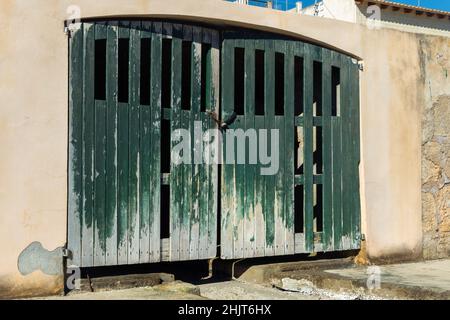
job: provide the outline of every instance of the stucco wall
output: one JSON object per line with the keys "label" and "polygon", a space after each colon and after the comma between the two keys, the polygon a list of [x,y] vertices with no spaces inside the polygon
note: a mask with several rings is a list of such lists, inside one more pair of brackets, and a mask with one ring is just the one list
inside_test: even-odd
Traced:
{"label": "stucco wall", "polygon": [[[417,36],[390,30],[369,30],[364,26],[334,20],[273,11],[266,9],[242,6],[218,0],[96,0],[4,0],[0,4],[0,141],[3,151],[0,160],[0,246],[2,253],[0,268],[0,296],[50,293],[61,288],[60,277],[44,275],[40,270],[25,276],[20,275],[17,264],[19,254],[32,242],[38,241],[50,251],[66,243],[66,209],[68,107],[67,38],[63,31],[63,22],[68,16],[66,10],[69,5],[76,4],[81,8],[82,17],[149,16],[180,18],[225,24],[240,25],[274,31],[315,40],[320,44],[326,44],[365,59],[365,71],[361,73],[361,118],[362,134],[361,192],[363,231],[366,235],[368,255],[373,258],[405,257],[412,259],[420,256],[422,239],[421,206],[421,109],[424,100],[425,88],[420,69],[419,44]],[[36,288],[30,292],[23,289]]]}

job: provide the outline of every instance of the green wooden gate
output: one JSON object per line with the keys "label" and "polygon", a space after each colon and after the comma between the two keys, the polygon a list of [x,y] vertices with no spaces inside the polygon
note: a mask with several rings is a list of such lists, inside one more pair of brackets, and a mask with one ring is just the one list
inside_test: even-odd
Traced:
{"label": "green wooden gate", "polygon": [[[276,129],[280,138],[275,140],[279,151],[279,171],[274,175],[261,175],[261,168],[265,164],[249,164],[250,159],[244,164],[224,164],[222,174],[221,257],[229,259],[357,249],[360,245],[359,162],[359,69],[357,63],[347,56],[328,49],[302,42],[271,35],[240,31],[224,33],[222,47],[222,117],[226,118],[233,114],[238,116],[230,128],[245,130]],[[269,137],[267,149],[271,151],[275,146]],[[235,135],[226,135],[224,140],[235,139]],[[225,140],[225,148],[237,141],[228,144]]]}
{"label": "green wooden gate", "polygon": [[[135,21],[131,22],[83,23],[80,29],[73,34],[70,41],[70,101],[69,202],[68,244],[71,253],[70,263],[83,267],[168,261],[207,259],[216,256],[217,238],[217,166],[197,164],[171,165],[171,132],[178,129],[194,130],[195,121],[201,123],[202,129],[214,128],[214,122],[205,112],[218,112],[219,62],[219,33],[211,29],[179,24]],[[201,143],[192,137],[191,143],[194,147]],[[208,85],[201,89],[201,79]]]}
{"label": "green wooden gate", "polygon": [[[274,35],[247,31],[227,32],[187,24],[156,21],[122,21],[118,22],[85,22],[70,37],[68,249],[71,253],[69,263],[82,267],[205,259],[216,257],[219,245],[221,257],[225,259],[355,249],[359,247],[360,225],[358,165],[359,161],[359,69],[350,57],[324,48]],[[206,164],[196,158],[196,150],[207,143],[195,135],[196,130],[217,129],[215,119],[220,114],[222,119],[233,118],[224,134],[223,155],[227,153],[226,145],[234,129],[277,129],[279,134],[279,169],[275,175],[261,175],[262,164]],[[180,128],[189,133],[191,163],[174,164],[170,152],[179,142],[173,135]],[[219,88],[221,92],[221,112],[219,112]],[[252,158],[246,147],[245,158]],[[220,240],[218,244],[218,223],[220,223]]]}

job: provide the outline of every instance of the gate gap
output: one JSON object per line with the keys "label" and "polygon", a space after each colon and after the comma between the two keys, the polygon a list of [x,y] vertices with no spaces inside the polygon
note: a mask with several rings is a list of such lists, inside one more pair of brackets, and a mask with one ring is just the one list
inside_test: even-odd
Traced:
{"label": "gate gap", "polygon": [[284,69],[285,61],[285,57],[283,53],[277,52],[275,54],[275,115],[284,116],[285,93],[285,67]]}
{"label": "gate gap", "polygon": [[94,86],[94,95],[96,100],[106,100],[106,39],[99,40],[95,40],[95,53]]}
{"label": "gate gap", "polygon": [[295,175],[303,175],[304,173],[304,164],[303,135],[303,127],[295,127],[295,137],[294,144],[295,142],[294,151],[294,157]]}
{"label": "gate gap", "polygon": [[318,126],[314,126],[313,129],[313,173],[318,175],[323,173],[323,136],[323,132],[322,127]]}
{"label": "gate gap", "polygon": [[295,185],[294,196],[294,224],[295,232],[296,234],[300,233],[304,233],[304,186],[302,185],[297,185],[296,187]]}
{"label": "gate gap", "polygon": [[151,77],[151,38],[141,38],[141,53],[140,76],[141,74],[140,81],[140,105],[150,105]]}
{"label": "gate gap", "polygon": [[313,115],[316,116],[321,116],[322,114],[322,63],[317,61],[314,61],[313,68]]}
{"label": "gate gap", "polygon": [[234,110],[237,115],[244,115],[244,102],[245,92],[244,88],[245,82],[245,49],[243,48],[235,47],[234,58],[235,63],[234,68]]}
{"label": "gate gap", "polygon": [[171,108],[171,83],[172,61],[172,39],[162,39],[162,57],[161,88],[161,108]]}
{"label": "gate gap", "polygon": [[210,107],[211,103],[211,48],[211,44],[202,44],[201,63],[201,112],[205,112]]}
{"label": "gate gap", "polygon": [[[170,185],[167,181],[170,179],[163,179],[163,182],[161,186],[160,213],[160,235],[161,239],[165,239],[170,238]],[[163,177],[170,174],[171,166],[171,135],[170,120],[166,119],[161,119],[161,145],[160,149],[161,155],[161,174]]]}
{"label": "gate gap", "polygon": [[170,185],[161,185],[161,193],[160,210],[161,216],[160,214],[161,219],[160,224],[160,235],[161,239],[166,239],[170,238]]}
{"label": "gate gap", "polygon": [[258,50],[258,48],[255,52],[255,115],[264,115],[265,109],[265,52],[262,50]]}
{"label": "gate gap", "polygon": [[302,57],[295,56],[294,61],[294,66],[295,84],[294,82],[295,91],[294,104],[295,116],[302,116],[304,112],[303,98],[304,94],[303,89],[304,91],[304,61]]}
{"label": "gate gap", "polygon": [[118,102],[123,103],[128,103],[129,97],[129,38],[120,38],[118,44]]}
{"label": "gate gap", "polygon": [[171,129],[170,120],[166,119],[161,119],[161,145],[160,149],[161,155],[161,172],[162,174],[166,174],[170,173],[171,165]]}
{"label": "gate gap", "polygon": [[340,116],[341,110],[341,96],[340,75],[340,68],[332,66],[332,116]]}
{"label": "gate gap", "polygon": [[314,214],[314,232],[322,232],[323,230],[323,186],[320,184],[315,184],[313,190],[314,206],[313,210]]}
{"label": "gate gap", "polygon": [[183,110],[191,110],[191,80],[192,58],[192,41],[183,41],[182,44],[182,75],[181,98],[181,104]]}

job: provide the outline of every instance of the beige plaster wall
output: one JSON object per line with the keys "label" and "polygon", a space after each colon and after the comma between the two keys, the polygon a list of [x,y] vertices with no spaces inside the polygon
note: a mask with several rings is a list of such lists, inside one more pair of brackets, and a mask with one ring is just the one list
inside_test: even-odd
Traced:
{"label": "beige plaster wall", "polygon": [[[338,21],[233,4],[218,0],[76,0],[3,0],[0,4],[0,142],[3,151],[0,160],[0,245],[2,256],[0,267],[0,296],[16,295],[40,282],[33,294],[51,293],[61,287],[61,282],[45,280],[39,271],[22,278],[17,270],[17,258],[24,248],[34,241],[40,241],[46,249],[52,250],[65,244],[66,239],[68,84],[67,61],[68,57],[67,38],[63,31],[63,22],[68,16],[65,9],[73,3],[80,7],[82,17],[116,17],[153,16],[191,19],[217,23],[248,26],[295,35],[337,48],[364,59],[366,69],[361,74],[361,96],[362,144],[361,187],[363,231],[366,235],[368,254],[374,258],[404,257],[412,258],[419,257],[422,237],[421,227],[421,171],[420,167],[421,121],[420,112],[424,89],[420,76],[418,41],[416,35],[387,30],[368,30],[364,26]],[[11,278],[15,285],[11,287]]]}

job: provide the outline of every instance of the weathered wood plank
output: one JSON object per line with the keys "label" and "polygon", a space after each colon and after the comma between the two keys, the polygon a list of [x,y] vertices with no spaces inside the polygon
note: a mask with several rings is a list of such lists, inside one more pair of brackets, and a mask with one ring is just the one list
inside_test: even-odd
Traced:
{"label": "weathered wood plank", "polygon": [[106,97],[107,101],[106,130],[106,216],[105,224],[106,228],[106,265],[113,265],[117,264],[117,215],[118,211],[117,200],[117,136],[117,88],[118,66],[118,36],[117,23],[111,22],[107,24],[107,45],[106,68]]}
{"label": "weathered wood plank", "polygon": [[295,233],[294,210],[294,205],[295,201],[294,194],[294,190],[295,186],[294,182],[295,170],[294,160],[295,132],[295,116],[294,99],[295,95],[294,52],[294,41],[290,41],[286,44],[285,67],[285,128],[285,138],[281,140],[285,142],[285,161],[279,165],[285,166],[284,181],[284,191],[285,196],[284,209],[285,241],[285,254],[295,254]]}
{"label": "weathered wood plank", "polygon": [[331,129],[331,116],[332,102],[331,98],[332,90],[331,86],[332,78],[331,52],[327,49],[322,49],[322,116],[323,154],[323,235],[322,240],[324,251],[332,251],[333,247],[333,226],[332,203],[332,152]]}
{"label": "weathered wood plank", "polygon": [[[343,156],[347,156],[351,158],[352,147],[350,141],[352,140],[351,131],[351,109],[350,104],[351,100],[350,69],[351,59],[346,56],[342,56],[341,83],[341,108],[342,130],[342,150]],[[342,199],[343,211],[342,220],[343,218],[342,239],[342,249],[345,250],[351,249],[352,225],[352,178],[351,174],[352,170],[352,161],[342,161],[342,193],[343,197]]]}
{"label": "weathered wood plank", "polygon": [[[209,189],[208,200],[209,208],[208,231],[208,258],[216,257],[217,253],[217,240],[218,204],[218,197],[220,196],[218,192],[218,183],[220,178],[218,175],[218,161],[213,162],[209,167]],[[209,109],[217,115],[219,115],[220,97],[220,35],[218,31],[212,31],[211,38],[211,80],[210,97],[211,105]],[[213,152],[211,155],[213,159],[219,159],[221,155],[220,149],[221,145],[220,137],[216,137],[211,145]],[[214,129],[218,128],[216,124],[211,118],[209,121],[209,127]]]}
{"label": "weathered wood plank", "polygon": [[[244,258],[244,245],[245,231],[244,227],[245,217],[245,167],[245,162],[238,158],[243,154],[245,155],[245,150],[238,149],[240,144],[238,140],[240,138],[236,138],[235,149],[235,180],[234,189],[235,197],[234,199],[235,203],[233,231],[234,249],[234,258]],[[239,114],[236,120],[231,127],[236,130],[238,129],[245,130],[245,115]],[[245,50],[245,41],[238,36],[234,44],[236,48]],[[240,64],[243,62],[235,60],[235,64]],[[234,105],[234,111],[238,113],[236,109],[238,106]],[[244,62],[244,68],[245,66],[245,60]],[[234,67],[234,65],[230,67]]]}
{"label": "weathered wood plank", "polygon": [[332,155],[333,169],[332,193],[333,203],[333,220],[334,242],[334,250],[342,250],[342,163],[343,159],[342,148],[342,136],[341,117],[333,117],[331,124],[332,136],[332,147],[333,151]]}
{"label": "weathered wood plank", "polygon": [[[256,163],[251,163],[250,159],[255,157],[257,161],[257,141],[248,141],[248,145],[246,149],[245,184],[245,201],[244,206],[245,210],[244,231],[244,257],[254,257],[256,249],[255,229],[256,225],[254,200],[255,196],[255,171]],[[247,39],[245,42],[245,124],[245,130],[254,130],[255,126],[255,48],[253,39]],[[251,147],[253,143],[255,147]]]}
{"label": "weathered wood plank", "polygon": [[105,164],[106,160],[106,101],[95,100],[95,122],[94,165],[95,178],[94,179],[94,266],[101,266],[105,265],[106,254],[105,231],[106,227],[105,223],[106,183],[106,168]]}
{"label": "weathered wood plank", "polygon": [[[274,49],[277,54],[282,56],[278,59],[282,59],[283,65],[280,65],[281,69],[278,69],[278,65],[274,70],[278,73],[282,73],[284,85],[282,86],[284,87],[282,95],[283,103],[283,115],[280,115],[282,110],[277,110],[277,116],[276,114],[273,128],[278,131],[279,140],[275,145],[271,145],[272,161],[274,156],[278,158],[278,171],[271,177],[274,181],[273,189],[271,192],[274,196],[273,210],[274,214],[274,254],[277,255],[284,255],[285,251],[285,238],[286,234],[285,213],[285,183],[284,179],[285,175],[285,160],[286,156],[285,141],[285,118],[286,96],[284,90],[286,86],[285,78],[286,42],[283,40],[274,40]],[[281,75],[273,75],[277,81],[281,81]],[[278,88],[279,84],[274,83],[275,90],[279,90]],[[281,104],[280,102],[275,102],[276,96],[274,94],[274,103]],[[276,148],[278,148],[278,154],[275,153]],[[275,64],[281,63],[280,61],[276,61]]]}
{"label": "weathered wood plank", "polygon": [[[233,223],[234,224],[235,197],[233,185],[230,181],[234,181],[234,165],[226,163],[227,157],[227,143],[229,138],[225,130],[223,146],[223,158],[221,192],[222,190],[221,203],[222,208],[221,225],[221,257],[224,259],[232,259],[234,256]],[[228,117],[233,113],[234,97],[234,68],[230,66],[234,66],[234,40],[225,38],[223,41],[222,58],[222,120]]]}
{"label": "weathered wood plank", "polygon": [[201,210],[200,205],[200,183],[202,167],[201,165],[202,147],[202,139],[193,133],[198,132],[202,130],[202,125],[200,113],[201,107],[201,50],[202,32],[200,27],[193,27],[193,33],[191,73],[191,134],[193,166],[192,177],[192,201],[190,225],[190,259],[195,260],[199,259],[200,227],[200,214]]}
{"label": "weathered wood plank", "polygon": [[83,217],[83,107],[83,70],[84,66],[83,61],[83,33],[84,29],[81,28],[74,32],[70,40],[70,49],[69,79],[70,83],[69,92],[69,144],[68,191],[68,247],[72,254],[71,258],[68,262],[69,265],[81,266],[82,258],[81,248]]}
{"label": "weathered wood plank", "polygon": [[151,113],[152,117],[150,134],[152,138],[152,155],[151,182],[150,181],[151,188],[150,192],[151,196],[150,203],[150,220],[149,224],[150,236],[150,262],[160,262],[160,239],[161,241],[160,232],[160,205],[161,199],[160,195],[161,189],[161,155],[160,151],[161,131],[161,99],[162,45],[162,26],[160,22],[154,22],[152,25],[152,30],[151,51],[152,55],[151,64]]}
{"label": "weathered wood plank", "polygon": [[94,201],[93,197],[94,185],[94,112],[95,105],[94,100],[94,90],[95,30],[94,25],[85,23],[83,36],[84,38],[83,54],[84,66],[84,71],[83,90],[84,94],[83,109],[83,120],[84,124],[83,131],[83,206],[84,210],[83,214],[82,237],[82,261],[81,266],[88,267],[94,265]]}
{"label": "weathered wood plank", "polygon": [[[262,143],[267,149],[267,154],[272,153],[271,138],[272,132],[270,131],[274,128],[275,118],[275,49],[273,40],[265,40],[265,122],[265,128],[267,131],[267,141]],[[265,235],[266,239],[265,246],[265,256],[273,256],[275,253],[275,214],[274,210],[275,198],[275,177],[272,175],[265,175],[265,198],[264,196],[265,206],[264,214],[265,220]],[[267,166],[262,163],[263,167],[267,167]],[[261,139],[261,134],[259,138]]]}
{"label": "weathered wood plank", "polygon": [[[171,227],[170,232],[170,261],[180,261],[180,234],[182,215],[183,188],[182,171],[182,164],[176,163],[172,158],[171,165],[171,174],[170,178],[171,192],[170,223]],[[171,129],[172,133],[181,128],[181,100],[182,48],[183,25],[179,24],[175,24],[172,30],[173,34],[172,43],[172,86],[171,90],[172,94],[171,115]],[[172,137],[172,150],[180,142]]]}
{"label": "weathered wood plank", "polygon": [[305,249],[309,252],[313,252],[314,248],[313,221],[313,121],[313,84],[312,80],[313,70],[312,49],[311,45],[305,44],[303,45],[304,55],[304,79],[303,83],[304,101],[304,127],[304,192],[305,236]]}
{"label": "weathered wood plank", "polygon": [[[95,100],[95,106],[94,123],[95,128],[94,137],[95,135],[94,154],[94,169],[95,173],[94,180],[94,266],[105,266],[106,258],[106,212],[105,208],[106,202],[106,100]],[[99,41],[106,41],[107,31],[105,24],[96,23],[95,27],[96,51],[101,49]],[[104,51],[98,53],[99,59],[105,59],[106,64],[106,46]],[[96,72],[100,62],[96,60],[97,58],[97,51],[94,60]],[[106,74],[95,74],[94,78],[106,76]],[[106,78],[97,82],[104,83],[106,90]],[[94,83],[94,91],[96,86]]]}
{"label": "weathered wood plank", "polygon": [[[182,204],[183,205],[180,232],[180,260],[190,260],[190,239],[192,202],[192,164],[184,164],[181,166],[182,172],[182,181],[184,186]],[[191,132],[191,110],[181,110],[181,127]],[[183,41],[192,42],[192,27],[193,26],[183,25]],[[192,43],[190,45],[190,59],[192,62]],[[189,140],[189,150],[191,150],[192,144],[191,140]],[[183,70],[188,69],[184,66],[182,66]],[[190,159],[192,162],[192,154],[190,154]],[[191,67],[191,78],[192,76],[192,65]],[[187,106],[181,106],[185,108]]]}
{"label": "weathered wood plank", "polygon": [[[152,148],[151,125],[151,109],[150,105],[144,105],[139,101],[140,105],[139,110],[139,136],[140,140],[139,147],[140,190],[139,195],[140,220],[139,255],[139,259],[140,263],[148,263],[150,260],[150,225],[149,227],[151,213],[150,211],[151,185],[150,187],[151,179],[152,156],[151,152]],[[145,51],[142,46],[142,42],[151,43],[151,22],[142,22],[141,40],[141,69],[143,70],[142,59],[151,60],[151,50]],[[151,90],[151,86],[145,87],[140,84],[140,97],[146,92],[145,96],[150,96]],[[148,64],[147,72],[151,72],[151,68]],[[148,56],[143,56],[144,53]]]}
{"label": "weathered wood plank", "polygon": [[[262,166],[259,160],[255,168],[255,248],[255,256],[265,256],[266,240],[265,211],[266,211],[265,194],[265,177],[261,173]],[[261,139],[260,129],[265,129],[265,115],[255,115],[255,128],[258,133],[258,138]],[[255,42],[255,49],[261,50],[265,50],[265,41],[258,38]],[[265,110],[266,110],[265,96],[262,100],[264,104],[263,106],[254,106]],[[262,71],[265,75],[265,64],[257,67],[264,68]],[[259,153],[259,146],[258,151]]]}
{"label": "weathered wood plank", "polygon": [[140,31],[137,29],[140,28],[140,22],[132,21],[130,31],[130,46],[129,79],[129,146],[129,170],[128,174],[129,188],[129,201],[128,224],[129,232],[128,247],[128,264],[135,264],[139,263],[140,223],[140,174],[140,121],[139,116],[140,110],[139,103],[140,91],[139,93],[140,80]]}
{"label": "weathered wood plank", "polygon": [[[128,264],[128,192],[129,186],[128,179],[129,163],[128,165],[129,127],[128,119],[129,115],[129,104],[121,101],[118,105],[118,147],[118,161],[117,165],[118,175],[118,227],[118,264]],[[119,24],[119,39],[129,39],[129,23],[120,21]],[[129,52],[129,48],[121,47],[122,53],[123,55],[126,50]],[[121,46],[125,46],[125,40],[122,40]],[[122,74],[121,76],[127,76]]]}
{"label": "weathered wood plank", "polygon": [[360,249],[361,233],[360,194],[359,175],[360,153],[360,116],[359,103],[360,99],[359,80],[359,68],[357,63],[352,61],[351,70],[350,72],[351,82],[351,119],[352,150],[353,156],[352,166],[353,170],[352,178],[353,208],[352,210],[353,214],[352,221],[353,225],[352,244],[353,244],[352,249]]}

